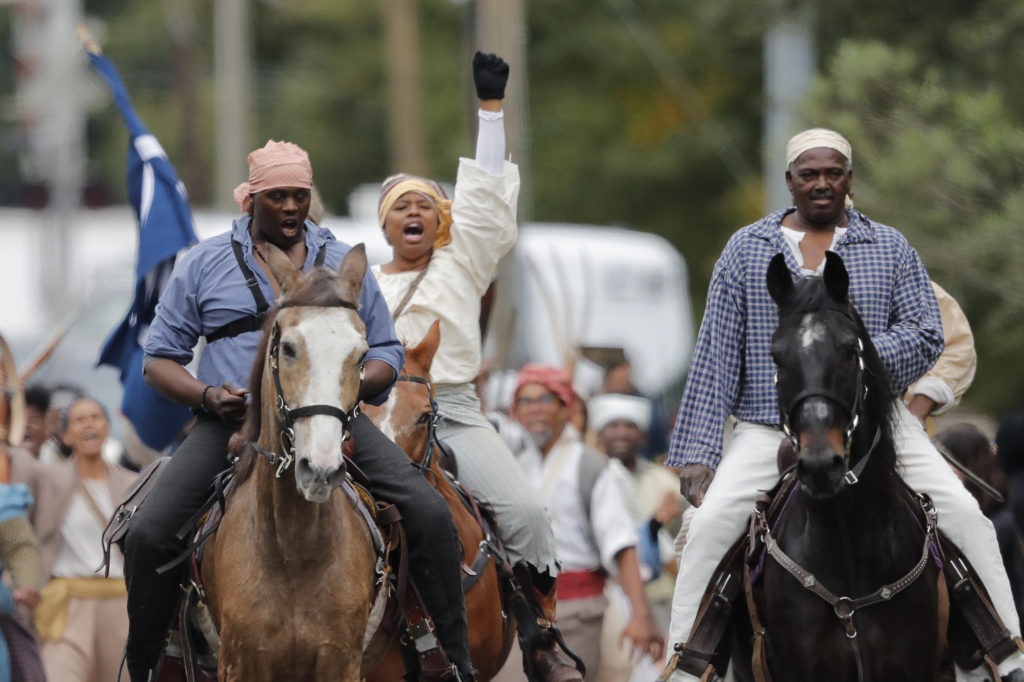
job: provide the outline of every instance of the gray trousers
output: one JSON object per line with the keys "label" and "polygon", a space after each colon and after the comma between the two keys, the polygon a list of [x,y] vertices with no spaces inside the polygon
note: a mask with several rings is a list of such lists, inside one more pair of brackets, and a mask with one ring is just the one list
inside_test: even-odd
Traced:
{"label": "gray trousers", "polygon": [[511,563],[526,562],[541,572],[546,572],[553,576],[557,573],[554,536],[547,513],[515,457],[493,427],[486,423],[469,425],[443,419],[437,436],[456,458],[460,482],[473,492],[477,499],[493,511],[500,536],[509,555]]}

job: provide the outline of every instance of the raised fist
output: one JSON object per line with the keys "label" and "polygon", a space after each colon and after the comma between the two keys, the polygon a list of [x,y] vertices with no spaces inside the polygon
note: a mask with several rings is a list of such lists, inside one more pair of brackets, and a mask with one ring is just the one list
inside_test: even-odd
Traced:
{"label": "raised fist", "polygon": [[509,72],[509,66],[502,58],[494,54],[477,51],[473,58],[473,76],[478,98],[482,100],[503,99]]}

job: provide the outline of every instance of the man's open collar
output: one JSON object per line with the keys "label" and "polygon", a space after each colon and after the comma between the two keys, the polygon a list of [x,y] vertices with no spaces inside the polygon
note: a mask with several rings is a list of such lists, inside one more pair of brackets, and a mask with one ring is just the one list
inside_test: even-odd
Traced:
{"label": "man's open collar", "polygon": [[[875,242],[876,238],[873,227],[869,219],[861,213],[853,209],[845,209],[848,217],[847,231],[839,242],[841,243]],[[773,243],[782,238],[781,223],[785,216],[796,211],[795,206],[790,208],[767,215],[752,226],[751,231],[753,235]]]}

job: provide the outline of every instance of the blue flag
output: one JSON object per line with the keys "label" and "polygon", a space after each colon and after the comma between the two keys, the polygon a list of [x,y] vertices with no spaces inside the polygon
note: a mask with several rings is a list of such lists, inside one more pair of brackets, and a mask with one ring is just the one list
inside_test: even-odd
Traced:
{"label": "blue flag", "polygon": [[126,316],[105,342],[97,364],[118,367],[123,390],[122,412],[133,425],[143,443],[160,451],[170,444],[190,417],[189,410],[162,397],[144,381],[142,374],[143,353],[141,343],[154,317],[158,298],[170,274],[178,251],[198,242],[185,190],[157,139],[149,133],[138,117],[130,101],[125,86],[112,62],[101,55],[87,50],[92,65],[109,84],[117,106],[130,134],[127,156],[127,179],[128,197],[137,219],[139,234],[134,299]]}

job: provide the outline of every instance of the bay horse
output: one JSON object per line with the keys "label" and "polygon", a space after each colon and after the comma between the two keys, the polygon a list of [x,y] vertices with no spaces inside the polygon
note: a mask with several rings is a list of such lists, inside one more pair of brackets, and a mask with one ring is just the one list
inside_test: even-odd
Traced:
{"label": "bay horse", "polygon": [[250,383],[251,401],[242,441],[255,443],[238,461],[234,486],[218,530],[207,541],[200,570],[207,601],[221,640],[218,671],[219,681],[309,680],[319,682],[359,682],[365,629],[375,580],[375,550],[370,530],[348,489],[342,447],[357,409],[362,357],[368,348],[357,307],[367,264],[363,245],[354,246],[344,257],[336,274],[322,267],[303,275],[282,252],[268,244],[268,265],[283,291],[265,324]]}
{"label": "bay horse", "polygon": [[[516,622],[503,612],[502,589],[498,566],[502,558],[495,539],[486,533],[442,466],[442,457],[435,430],[438,417],[429,370],[440,341],[439,323],[435,321],[418,345],[406,347],[406,361],[388,400],[381,407],[365,406],[365,412],[381,431],[399,445],[412,460],[424,468],[425,474],[449,505],[463,548],[463,582],[466,604],[470,654],[479,682],[486,682],[494,677],[501,668],[510,650]],[[392,682],[403,678],[406,669],[397,639],[392,637],[383,660],[366,678],[367,682]]]}
{"label": "bay horse", "polygon": [[776,384],[782,428],[797,454],[792,486],[783,486],[776,499],[774,517],[756,511],[751,524],[756,546],[763,547],[761,581],[747,597],[753,613],[755,662],[766,663],[774,680],[825,680],[836,681],[935,680],[943,654],[948,619],[936,545],[935,512],[925,496],[914,496],[899,478],[894,441],[894,396],[883,365],[865,327],[849,300],[849,276],[840,256],[828,251],[823,276],[793,279],[781,253],[773,258],[766,275],[769,293],[778,307],[779,323],[772,338],[772,354],[777,366]]}

